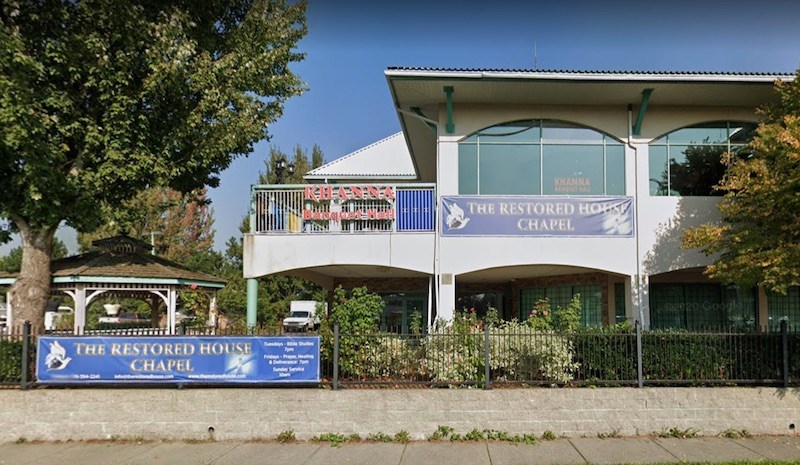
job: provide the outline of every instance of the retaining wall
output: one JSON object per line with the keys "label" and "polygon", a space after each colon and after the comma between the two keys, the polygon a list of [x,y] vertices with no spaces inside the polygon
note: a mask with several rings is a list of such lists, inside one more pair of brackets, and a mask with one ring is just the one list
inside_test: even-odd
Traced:
{"label": "retaining wall", "polygon": [[243,388],[221,389],[37,389],[29,391],[0,390],[0,443],[19,439],[36,440],[144,439],[195,440],[209,439],[209,427],[217,440],[274,439],[280,432],[291,429],[300,440],[324,433],[357,433],[363,437],[378,432],[392,434],[405,429],[413,439],[424,439],[441,425],[453,427],[456,432],[465,433],[475,428],[501,430],[512,434],[552,432],[571,437],[617,432],[623,436],[644,435],[670,428],[694,428],[704,435],[714,435],[731,428],[758,434],[794,434],[794,425],[800,426],[800,393],[797,389],[753,388],[588,388],[467,390],[443,389],[367,389],[334,391],[319,389],[259,389]]}

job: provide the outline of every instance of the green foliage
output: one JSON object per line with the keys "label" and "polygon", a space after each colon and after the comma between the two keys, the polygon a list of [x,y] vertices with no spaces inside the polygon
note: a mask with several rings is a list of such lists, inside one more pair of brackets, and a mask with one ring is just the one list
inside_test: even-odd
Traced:
{"label": "green foliage", "polygon": [[219,175],[237,157],[251,153],[254,143],[267,137],[269,125],[281,115],[286,100],[303,92],[304,86],[288,67],[305,57],[294,49],[306,32],[305,3],[280,0],[224,0],[205,3],[202,8],[184,0],[104,2],[58,0],[4,4],[0,32],[0,168],[4,180],[0,195],[0,218],[10,219],[12,229],[20,231],[23,245],[32,247],[46,259],[25,260],[18,283],[19,316],[38,325],[43,317],[39,314],[49,290],[49,281],[37,278],[49,265],[50,241],[61,222],[85,233],[101,225],[107,212],[117,210],[136,194],[152,186],[166,186],[183,193],[219,184]]}
{"label": "green foliage", "polygon": [[581,316],[581,309],[580,294],[574,295],[569,304],[565,307],[558,307],[553,310],[553,328],[556,332],[567,333],[575,332],[580,326]]}
{"label": "green foliage", "polygon": [[340,434],[334,433],[325,433],[318,436],[312,437],[312,441],[317,442],[327,442],[333,447],[338,447],[342,444],[348,442],[356,442],[361,440],[360,436],[354,433],[349,435]]}
{"label": "green foliage", "polygon": [[380,342],[374,335],[379,332],[380,316],[383,312],[384,304],[383,300],[378,294],[372,293],[365,287],[360,287],[352,289],[349,294],[340,286],[334,290],[333,306],[327,316],[322,319],[320,333],[323,338],[322,354],[332,360],[333,350],[333,338],[334,326],[338,323],[340,330],[339,364],[342,375],[361,376],[373,369],[372,356],[377,353]]}
{"label": "green foliage", "polygon": [[731,439],[736,439],[749,438],[753,436],[745,429],[739,430],[732,428],[730,428],[720,433],[720,436]]}
{"label": "green foliage", "polygon": [[454,431],[452,427],[445,425],[438,425],[436,431],[429,436],[428,440],[436,440],[447,439]]}
{"label": "green foliage", "polygon": [[666,427],[659,432],[655,432],[654,434],[659,437],[664,438],[676,438],[685,439],[694,438],[698,436],[699,430],[692,428],[682,429],[675,427],[667,429]]}
{"label": "green foliage", "polygon": [[797,236],[800,229],[800,198],[797,194],[800,183],[800,144],[796,143],[800,135],[800,69],[794,79],[776,83],[777,102],[759,109],[763,119],[746,152],[753,152],[745,157],[727,153],[722,160],[728,168],[717,188],[726,194],[718,205],[722,220],[721,224],[710,223],[686,231],[683,240],[684,248],[699,248],[707,255],[717,255],[715,262],[707,268],[707,274],[726,283],[734,283],[744,286],[762,285],[773,292],[785,293],[788,287],[800,284],[800,241]]}
{"label": "green foliage", "polygon": [[6,340],[0,340],[0,383],[18,383],[21,381],[22,367],[22,341]]}
{"label": "green foliage", "polygon": [[[21,247],[12,248],[5,257],[0,257],[0,271],[12,273],[19,272],[21,268],[23,251]],[[66,257],[69,254],[65,244],[59,238],[54,238],[53,249],[50,257],[54,260]]]}
{"label": "green foliage", "polygon": [[393,439],[393,442],[403,444],[407,444],[410,440],[409,434],[408,431],[404,430],[400,430],[400,431],[396,433]]}
{"label": "green foliage", "polygon": [[456,382],[479,383],[483,381],[485,376],[484,366],[485,362],[483,324],[476,316],[474,312],[457,312],[452,322],[437,321],[428,337],[423,340],[423,347],[425,355],[423,368],[433,382]]}
{"label": "green foliage", "polygon": [[291,429],[283,431],[282,432],[278,434],[276,438],[279,443],[287,443],[294,442],[296,441],[296,437],[294,431]]}
{"label": "green foliage", "polygon": [[393,436],[380,432],[376,433],[370,433],[367,438],[367,441],[372,442],[380,442],[384,443],[393,442],[394,440]]}
{"label": "green foliage", "polygon": [[500,381],[509,380],[541,380],[564,383],[573,379],[573,373],[578,369],[578,364],[573,361],[573,346],[568,336],[550,331],[533,330],[524,324],[511,321],[490,329],[490,366],[495,378]]}
{"label": "green foliage", "polygon": [[547,441],[552,441],[558,439],[557,435],[553,432],[549,430],[547,430],[542,433],[541,439]]}

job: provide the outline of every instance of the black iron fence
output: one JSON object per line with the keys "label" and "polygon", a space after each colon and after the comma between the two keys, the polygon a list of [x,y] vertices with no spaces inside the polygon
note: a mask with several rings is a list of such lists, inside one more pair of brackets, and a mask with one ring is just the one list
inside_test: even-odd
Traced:
{"label": "black iron fence", "polygon": [[[364,385],[389,387],[407,385],[432,386],[472,386],[486,388],[525,385],[561,386],[568,385],[638,386],[655,385],[761,385],[787,386],[800,384],[800,356],[792,356],[800,351],[800,333],[788,331],[785,325],[777,332],[694,332],[661,330],[643,331],[638,325],[630,330],[596,329],[570,333],[540,331],[521,325],[463,328],[442,328],[427,334],[339,334],[338,326],[321,335],[321,372],[324,384],[335,388]],[[0,387],[19,386],[25,389],[33,384],[36,332],[27,324],[0,334]],[[179,333],[183,335],[241,336],[246,335],[273,336],[279,333],[270,328],[259,328],[254,331],[231,330],[197,327],[181,327]],[[90,335],[137,336],[156,335],[150,330],[126,328],[83,333]],[[69,335],[73,333],[47,333]]]}

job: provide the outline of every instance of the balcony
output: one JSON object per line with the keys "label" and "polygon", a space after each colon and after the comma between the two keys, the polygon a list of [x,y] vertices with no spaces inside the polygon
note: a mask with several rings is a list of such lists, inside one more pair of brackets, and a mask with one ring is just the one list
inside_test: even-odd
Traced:
{"label": "balcony", "polygon": [[307,184],[303,185],[258,185],[251,189],[251,232],[257,234],[289,234],[293,235],[428,232],[434,231],[436,206],[435,184]]}

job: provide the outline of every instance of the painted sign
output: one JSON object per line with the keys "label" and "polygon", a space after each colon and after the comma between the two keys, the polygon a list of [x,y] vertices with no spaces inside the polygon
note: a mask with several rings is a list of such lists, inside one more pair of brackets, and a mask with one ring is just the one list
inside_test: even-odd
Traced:
{"label": "painted sign", "polygon": [[394,208],[395,194],[394,188],[390,186],[370,185],[344,185],[340,186],[328,185],[311,185],[304,188],[304,208],[302,214],[302,220],[327,221],[337,222],[344,221],[392,220],[397,216]]}
{"label": "painted sign", "polygon": [[38,382],[49,383],[112,382],[156,383],[160,382],[181,383],[253,383],[320,382],[320,336],[296,337],[188,337],[39,337],[36,368]]}
{"label": "painted sign", "polygon": [[442,196],[442,236],[547,236],[570,237],[633,237],[634,229],[633,198],[627,197],[489,196]]}

